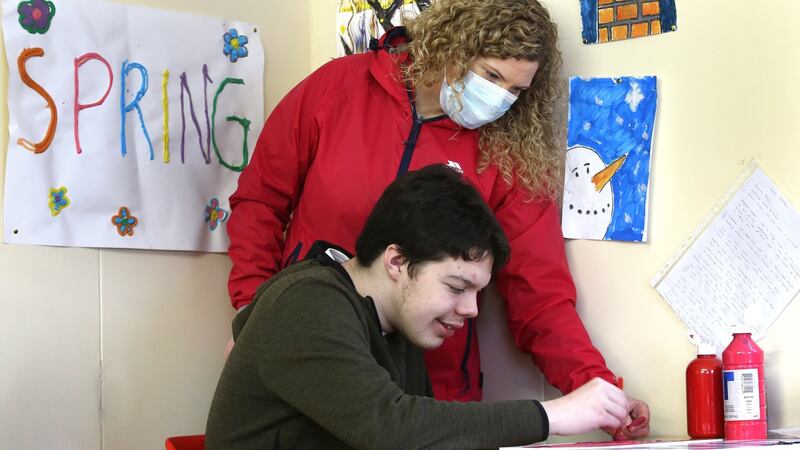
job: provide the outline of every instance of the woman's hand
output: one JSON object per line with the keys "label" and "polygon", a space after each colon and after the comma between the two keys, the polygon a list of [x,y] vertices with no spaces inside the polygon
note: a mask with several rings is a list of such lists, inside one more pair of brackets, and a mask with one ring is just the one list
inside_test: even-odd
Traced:
{"label": "woman's hand", "polygon": [[572,392],[560,398],[541,403],[547,414],[550,425],[550,434],[559,435],[569,435],[585,433],[600,428],[612,430],[624,425],[629,418],[629,402],[623,391],[599,377],[594,379]]}

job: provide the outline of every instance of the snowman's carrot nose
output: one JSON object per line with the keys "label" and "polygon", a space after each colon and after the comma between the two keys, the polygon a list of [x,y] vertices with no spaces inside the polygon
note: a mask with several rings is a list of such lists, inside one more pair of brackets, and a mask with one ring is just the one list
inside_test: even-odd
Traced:
{"label": "snowman's carrot nose", "polygon": [[622,165],[626,159],[627,155],[623,155],[610,164],[605,168],[594,175],[591,180],[595,185],[596,191],[599,192],[603,189],[617,171]]}

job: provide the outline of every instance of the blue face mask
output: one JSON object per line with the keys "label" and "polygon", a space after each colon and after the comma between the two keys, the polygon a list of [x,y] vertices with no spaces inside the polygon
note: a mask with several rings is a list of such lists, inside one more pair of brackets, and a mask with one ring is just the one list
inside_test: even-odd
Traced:
{"label": "blue face mask", "polygon": [[455,122],[464,128],[475,129],[496,120],[509,110],[518,97],[499,86],[479,76],[470,70],[462,81],[455,84],[461,87],[455,89],[447,84],[445,76],[440,91],[440,105],[443,111]]}

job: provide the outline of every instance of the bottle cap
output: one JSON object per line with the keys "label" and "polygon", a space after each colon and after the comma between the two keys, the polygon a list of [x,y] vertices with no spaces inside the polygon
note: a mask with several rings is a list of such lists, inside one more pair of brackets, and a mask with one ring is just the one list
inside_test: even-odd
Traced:
{"label": "bottle cap", "polygon": [[714,345],[709,343],[703,342],[701,342],[698,346],[698,350],[697,354],[700,355],[716,355],[716,350]]}
{"label": "bottle cap", "polygon": [[731,326],[730,331],[733,334],[753,334],[754,330],[752,326],[744,324],[738,324]]}

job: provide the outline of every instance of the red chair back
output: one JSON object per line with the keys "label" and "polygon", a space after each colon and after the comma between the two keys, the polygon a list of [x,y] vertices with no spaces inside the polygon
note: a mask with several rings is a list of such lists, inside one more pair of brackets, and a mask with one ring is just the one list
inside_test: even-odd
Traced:
{"label": "red chair back", "polygon": [[205,448],[204,441],[205,443],[205,435],[193,435],[191,436],[178,436],[167,438],[165,444],[167,450],[204,450]]}

